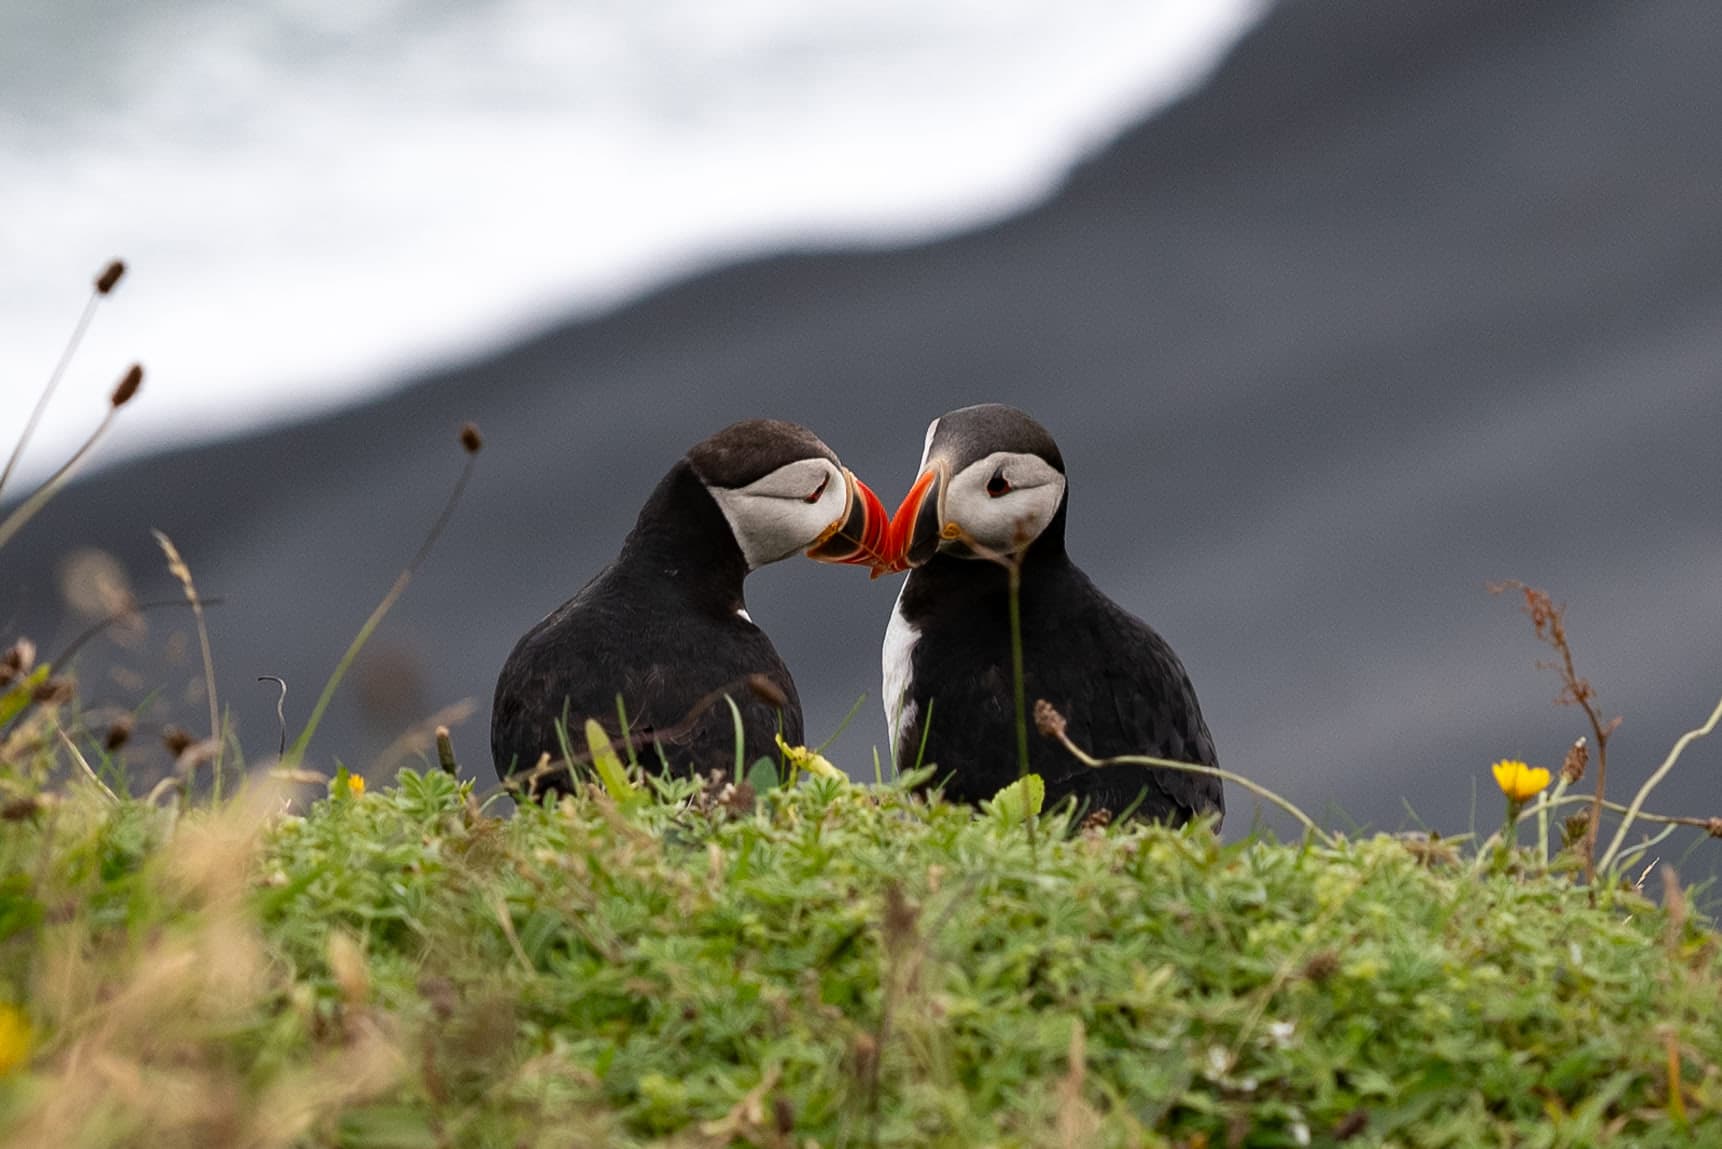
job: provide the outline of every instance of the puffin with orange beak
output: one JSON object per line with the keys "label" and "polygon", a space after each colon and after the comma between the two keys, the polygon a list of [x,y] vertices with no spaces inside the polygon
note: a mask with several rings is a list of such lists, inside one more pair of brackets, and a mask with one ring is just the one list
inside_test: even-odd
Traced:
{"label": "puffin with orange beak", "polygon": [[751,420],[733,424],[699,443],[671,468],[645,503],[617,558],[519,640],[500,672],[493,703],[491,745],[495,769],[504,777],[522,773],[531,791],[572,789],[572,775],[564,768],[537,769],[543,755],[560,764],[563,755],[556,725],[565,718],[574,746],[585,745],[579,732],[587,718],[596,718],[614,738],[619,735],[618,694],[642,761],[664,761],[676,774],[734,769],[736,738],[732,711],[721,699],[726,691],[741,710],[744,762],[776,754],[774,734],[796,745],[804,740],[802,711],[793,679],[768,637],[747,614],[742,585],[751,570],[802,553],[818,561],[879,566],[887,539],[888,517],[877,497],[808,429],[785,421]]}
{"label": "puffin with orange beak", "polygon": [[[884,702],[899,765],[932,764],[948,798],[973,803],[990,797],[1019,776],[1010,621],[1010,565],[1017,564],[1026,703],[1046,698],[1065,719],[1071,740],[1094,756],[1143,755],[1216,766],[1216,751],[1189,678],[1173,649],[1151,627],[1106,597],[1070,559],[1065,548],[1067,481],[1064,462],[1050,433],[1030,416],[1011,407],[987,403],[950,412],[929,425],[919,475],[893,519],[881,570],[909,570],[884,639]],[[1092,769],[1030,730],[1029,769],[1044,779],[1048,806],[1071,795],[1084,807],[1180,824],[1201,816],[1224,817],[1224,796],[1218,778],[1167,769],[1124,765]]]}

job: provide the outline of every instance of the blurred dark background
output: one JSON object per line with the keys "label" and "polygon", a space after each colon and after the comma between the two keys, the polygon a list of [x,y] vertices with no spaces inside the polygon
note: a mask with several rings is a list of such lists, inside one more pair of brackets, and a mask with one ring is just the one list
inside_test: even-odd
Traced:
{"label": "blurred dark background", "polygon": [[[926,422],[951,407],[989,399],[1023,406],[1054,430],[1070,467],[1070,550],[1106,590],[1169,637],[1194,677],[1224,763],[1343,823],[1490,828],[1500,815],[1487,764],[1505,755],[1557,766],[1583,716],[1552,704],[1558,685],[1515,600],[1486,593],[1487,580],[1523,578],[1564,600],[1580,666],[1620,725],[1609,788],[1623,800],[1722,693],[1722,467],[1722,9],[1706,2],[1313,0],[1281,4],[1241,40],[1209,82],[1097,151],[1041,205],[979,230],[901,249],[785,251],[694,276],[621,307],[428,372],[383,398],[291,426],[128,462],[78,483],[0,557],[8,597],[0,623],[51,650],[82,625],[61,592],[68,553],[93,547],[118,559],[140,599],[175,595],[147,528],[171,534],[206,592],[220,686],[253,760],[274,752],[274,694],[256,676],[283,675],[295,727],[343,648],[420,540],[462,463],[454,434],[472,418],[489,441],[464,506],[332,709],[312,756],[365,769],[411,724],[466,698],[476,704],[454,736],[468,770],[488,781],[487,708],[496,670],[519,633],[571,594],[611,556],[649,489],[687,446],[732,419],[765,414],[807,422],[893,506],[913,476]],[[792,561],[751,579],[748,606],[796,672],[814,738],[830,732],[861,693],[869,699],[830,755],[860,775],[886,740],[878,698],[878,645],[900,580]],[[97,702],[137,706],[163,667],[191,693],[150,699],[153,720],[205,724],[188,618],[155,614],[145,636],[87,647],[79,668]],[[1668,812],[1722,815],[1722,738],[1695,745],[1651,805]],[[1251,804],[1235,793],[1230,828],[1247,828]]]}

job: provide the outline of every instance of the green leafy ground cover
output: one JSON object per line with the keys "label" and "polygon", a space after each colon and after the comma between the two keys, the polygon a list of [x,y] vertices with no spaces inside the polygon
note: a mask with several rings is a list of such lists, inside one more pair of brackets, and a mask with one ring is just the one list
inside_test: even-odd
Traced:
{"label": "green leafy ground cover", "polygon": [[12,794],[0,844],[0,996],[23,1020],[0,1032],[0,1142],[10,1145],[685,1146],[1263,1145],[1541,1146],[1722,1144],[1722,985],[1717,936],[1675,896],[1662,907],[1625,889],[1589,892],[1525,854],[1476,861],[1446,847],[1382,836],[1328,844],[1218,843],[1206,828],[1071,827],[1056,813],[1031,826],[1007,803],[983,816],[893,788],[814,778],[752,796],[685,783],[615,801],[598,786],[560,804],[493,818],[461,783],[432,768],[354,797],[343,784],[303,816],[282,813],[280,795],[253,791],[216,812],[110,801],[87,783],[53,804]]}

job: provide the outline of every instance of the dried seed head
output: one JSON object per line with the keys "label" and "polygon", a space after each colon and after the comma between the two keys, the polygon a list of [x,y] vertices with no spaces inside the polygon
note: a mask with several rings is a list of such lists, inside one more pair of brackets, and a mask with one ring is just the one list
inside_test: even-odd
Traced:
{"label": "dried seed head", "polygon": [[1112,819],[1112,812],[1105,808],[1097,808],[1089,812],[1083,819],[1080,825],[1080,830],[1097,832],[1105,829],[1110,823]]}
{"label": "dried seed head", "polygon": [[1034,717],[1036,728],[1043,737],[1052,738],[1062,737],[1065,733],[1067,725],[1066,719],[1046,699],[1038,699],[1034,707]]}
{"label": "dried seed head", "polygon": [[338,930],[330,934],[327,945],[326,958],[329,969],[347,1005],[351,1007],[362,1006],[368,997],[371,985],[367,960],[358,942],[346,932]]}
{"label": "dried seed head", "polygon": [[900,886],[894,882],[886,887],[883,926],[884,939],[888,950],[898,952],[915,937],[920,910],[918,906],[904,895]]}
{"label": "dried seed head", "polygon": [[851,1059],[856,1075],[862,1079],[870,1081],[878,1069],[878,1044],[872,1035],[864,1032],[856,1035],[851,1046]]}
{"label": "dried seed head", "polygon": [[26,637],[19,637],[0,657],[0,687],[6,686],[15,680],[28,674],[34,666],[36,655],[36,645]]}
{"label": "dried seed head", "polygon": [[477,454],[483,446],[483,440],[480,432],[475,423],[467,422],[461,428],[459,437],[462,446],[468,454]]}
{"label": "dried seed head", "polygon": [[1396,835],[1396,839],[1422,866],[1433,867],[1456,864],[1460,857],[1457,848],[1434,834],[1416,831]]}
{"label": "dried seed head", "polygon": [[459,771],[450,733],[447,727],[439,725],[435,729],[435,742],[437,751],[439,767],[446,773],[452,776],[458,776]]}
{"label": "dried seed head", "polygon": [[1561,769],[1561,777],[1570,784],[1578,783],[1585,773],[1589,756],[1587,739],[1581,735],[1568,750]]}
{"label": "dried seed head", "polygon": [[169,725],[162,729],[161,736],[162,744],[176,760],[195,740],[194,736],[179,726]]}
{"label": "dried seed head", "polygon": [[95,290],[101,295],[108,295],[121,280],[126,270],[126,264],[121,260],[116,259],[109,262],[95,281]]}
{"label": "dried seed head", "polygon": [[1369,1112],[1362,1108],[1352,1110],[1334,1126],[1333,1136],[1336,1141],[1347,1141],[1361,1134],[1367,1129],[1369,1122]]}
{"label": "dried seed head", "polygon": [[176,773],[182,776],[189,776],[201,767],[215,761],[221,743],[215,739],[205,739],[192,742],[177,755],[174,767]]}
{"label": "dried seed head", "polygon": [[1706,831],[1708,835],[1718,838],[1722,838],[1722,817],[1710,817],[1706,824]]}
{"label": "dried seed head", "polygon": [[57,706],[71,701],[75,695],[75,684],[71,678],[63,676],[53,676],[46,679],[36,686],[32,693],[32,701],[40,705],[49,706]]}
{"label": "dried seed head", "polygon": [[0,821],[11,822],[30,820],[52,807],[58,799],[52,794],[23,795],[0,804]]}
{"label": "dried seed head", "polygon": [[111,406],[116,409],[123,406],[135,396],[141,384],[143,373],[141,365],[134,363],[117,384],[111,396]]}
{"label": "dried seed head", "polygon": [[754,674],[747,677],[746,684],[749,690],[760,700],[775,708],[781,709],[788,705],[788,700],[784,691],[768,677],[762,674]]}
{"label": "dried seed head", "polygon": [[1577,813],[1565,819],[1562,825],[1562,849],[1569,848],[1585,839],[1589,824],[1589,810]]}
{"label": "dried seed head", "polygon": [[751,812],[756,804],[757,796],[755,789],[749,782],[744,780],[738,783],[725,784],[719,792],[716,799],[717,805],[732,814],[741,815]]}
{"label": "dried seed head", "polygon": [[1315,953],[1306,962],[1302,972],[1305,979],[1319,984],[1325,982],[1340,971],[1340,959],[1331,951],[1323,950]]}
{"label": "dried seed head", "polygon": [[459,992],[451,979],[438,975],[427,975],[419,980],[418,987],[420,995],[431,1007],[438,1020],[447,1021],[453,1016],[459,1003]]}
{"label": "dried seed head", "polygon": [[110,753],[117,751],[129,741],[134,729],[134,718],[128,714],[122,714],[114,719],[107,731],[103,740],[104,748]]}

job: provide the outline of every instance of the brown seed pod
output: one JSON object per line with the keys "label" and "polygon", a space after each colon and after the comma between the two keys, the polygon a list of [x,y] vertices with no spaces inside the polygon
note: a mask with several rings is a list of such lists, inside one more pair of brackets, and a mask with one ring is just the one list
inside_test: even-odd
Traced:
{"label": "brown seed pod", "polygon": [[1037,730],[1043,737],[1058,738],[1066,732],[1067,720],[1046,699],[1038,699],[1034,707],[1034,719]]}
{"label": "brown seed pod", "polygon": [[110,294],[120,281],[126,270],[126,265],[122,260],[116,259],[109,262],[95,281],[94,287],[97,293],[104,296]]}
{"label": "brown seed pod", "polygon": [[162,743],[169,753],[177,759],[195,740],[194,736],[184,729],[175,725],[168,725],[163,728],[161,734]]}
{"label": "brown seed pod", "polygon": [[134,718],[128,714],[122,714],[114,719],[108,728],[103,741],[104,747],[110,754],[122,748],[129,740],[134,730]]}
{"label": "brown seed pod", "polygon": [[140,364],[134,363],[117,384],[111,396],[111,406],[116,409],[123,406],[133,398],[139,390],[143,376],[143,370]]}

